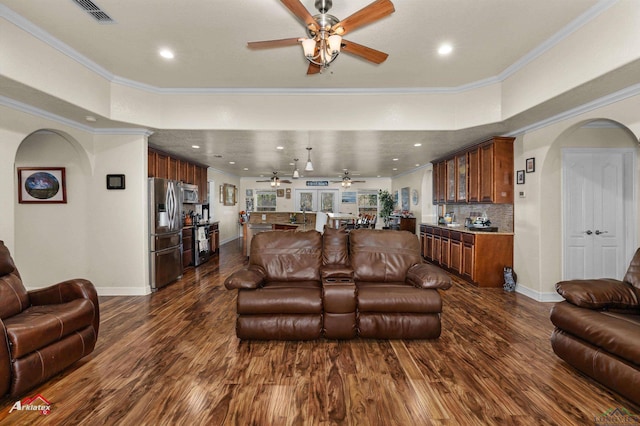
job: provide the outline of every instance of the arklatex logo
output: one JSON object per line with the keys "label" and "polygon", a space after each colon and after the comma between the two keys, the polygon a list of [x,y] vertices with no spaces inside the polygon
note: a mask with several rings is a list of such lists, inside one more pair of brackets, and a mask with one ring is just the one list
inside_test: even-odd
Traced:
{"label": "arklatex logo", "polygon": [[10,409],[9,413],[16,411],[39,411],[43,415],[48,415],[51,411],[51,403],[40,394],[34,396],[29,398],[25,398],[24,400],[15,402],[11,409]]}

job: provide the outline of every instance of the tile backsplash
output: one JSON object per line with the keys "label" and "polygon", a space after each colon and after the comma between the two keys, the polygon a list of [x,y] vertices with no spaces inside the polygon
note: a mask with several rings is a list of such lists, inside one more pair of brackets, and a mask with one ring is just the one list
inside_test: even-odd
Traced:
{"label": "tile backsplash", "polygon": [[441,215],[444,207],[444,212],[454,212],[456,222],[463,224],[466,217],[471,217],[471,214],[482,216],[484,212],[491,222],[492,226],[497,226],[501,232],[513,232],[513,219],[514,215],[513,204],[466,204],[462,205],[453,205],[439,206],[439,215]]}

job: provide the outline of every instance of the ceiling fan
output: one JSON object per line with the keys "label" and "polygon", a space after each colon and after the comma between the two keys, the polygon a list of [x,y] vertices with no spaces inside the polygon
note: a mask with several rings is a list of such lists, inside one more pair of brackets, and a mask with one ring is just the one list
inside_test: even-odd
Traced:
{"label": "ceiling fan", "polygon": [[297,17],[303,22],[307,30],[308,38],[303,37],[251,42],[247,46],[252,49],[262,49],[295,45],[300,43],[303,48],[305,57],[309,62],[307,73],[309,75],[320,73],[332,63],[341,52],[351,54],[377,64],[384,62],[389,57],[386,53],[343,39],[342,36],[360,27],[371,23],[391,14],[395,11],[393,3],[389,0],[376,0],[343,20],[339,20],[334,16],[327,13],[332,6],[332,0],[315,0],[315,6],[320,13],[313,16],[302,4],[300,0],[280,0],[284,5]]}
{"label": "ceiling fan", "polygon": [[343,187],[350,187],[352,183],[364,183],[367,181],[361,180],[352,180],[347,170],[345,170],[344,175],[341,180],[335,181],[330,181],[333,183],[341,183]]}
{"label": "ceiling fan", "polygon": [[293,183],[291,182],[293,181],[280,179],[277,175],[278,171],[274,171],[272,177],[267,180],[259,180],[255,182],[269,182],[272,187],[280,186],[281,183],[289,184]]}

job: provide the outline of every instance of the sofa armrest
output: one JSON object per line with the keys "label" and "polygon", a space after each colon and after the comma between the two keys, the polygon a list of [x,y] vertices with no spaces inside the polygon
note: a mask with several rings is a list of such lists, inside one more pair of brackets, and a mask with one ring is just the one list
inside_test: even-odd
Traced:
{"label": "sofa armrest", "polygon": [[577,280],[561,281],[556,284],[556,289],[558,293],[570,303],[577,306],[590,309],[640,309],[640,305],[636,291],[631,285],[614,279],[588,279],[584,280]]}
{"label": "sofa armrest", "polygon": [[225,280],[224,284],[226,288],[230,290],[235,289],[256,289],[263,285],[266,277],[264,269],[258,266],[253,265],[248,268],[240,270],[233,273],[228,277]]}
{"label": "sofa armrest", "polygon": [[99,307],[97,291],[92,283],[85,279],[71,279],[45,288],[28,291],[29,298],[31,305],[35,306],[40,305],[49,305],[66,303],[76,299],[88,299],[94,304],[94,318],[93,325],[97,337],[100,322]]}
{"label": "sofa armrest", "polygon": [[445,290],[451,287],[451,280],[448,274],[438,267],[425,263],[419,263],[421,264],[416,264],[410,267],[406,275],[406,281],[414,286],[414,287],[426,289],[440,289]]}

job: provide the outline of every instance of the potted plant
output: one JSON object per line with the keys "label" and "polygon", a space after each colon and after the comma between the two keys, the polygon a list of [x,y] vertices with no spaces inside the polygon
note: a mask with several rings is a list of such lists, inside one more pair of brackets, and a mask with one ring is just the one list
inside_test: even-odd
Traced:
{"label": "potted plant", "polygon": [[379,190],[378,199],[379,197],[380,209],[379,216],[381,217],[384,223],[383,229],[389,229],[389,225],[390,217],[394,207],[394,201],[392,195],[386,190]]}

